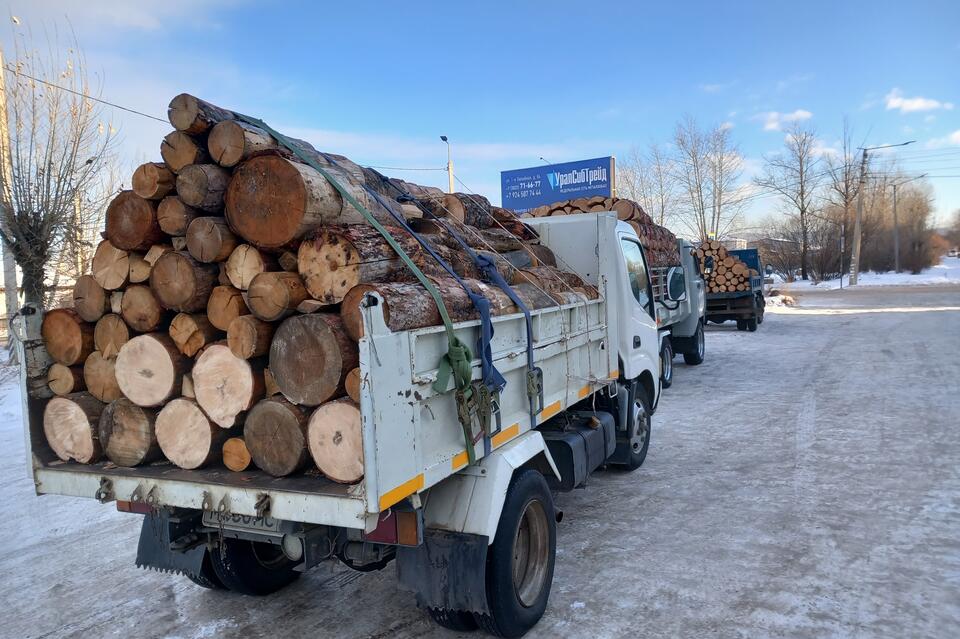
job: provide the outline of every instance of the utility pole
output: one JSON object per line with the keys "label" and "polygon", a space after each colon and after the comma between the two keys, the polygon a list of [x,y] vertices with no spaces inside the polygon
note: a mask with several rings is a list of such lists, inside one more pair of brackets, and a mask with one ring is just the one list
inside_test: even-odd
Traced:
{"label": "utility pole", "polygon": [[905,146],[914,143],[916,140],[896,144],[862,148],[862,159],[859,183],[857,207],[852,248],[851,263],[851,269],[849,283],[852,286],[857,284],[860,264],[861,244],[861,232],[864,201],[864,194],[866,183],[866,178],[867,156],[868,151],[889,148]]}
{"label": "utility pole", "polygon": [[[5,72],[2,50],[0,50],[0,230],[9,238],[11,234],[5,222],[13,208],[12,185],[13,176],[7,105],[6,101]],[[19,308],[19,293],[14,255],[6,240],[2,242],[3,280],[8,341],[14,336],[9,323]]]}
{"label": "utility pole", "polygon": [[441,135],[440,138],[447,146],[448,156],[447,166],[448,180],[448,193],[454,193],[455,190],[454,185],[454,174],[450,143],[449,143],[447,135]]}

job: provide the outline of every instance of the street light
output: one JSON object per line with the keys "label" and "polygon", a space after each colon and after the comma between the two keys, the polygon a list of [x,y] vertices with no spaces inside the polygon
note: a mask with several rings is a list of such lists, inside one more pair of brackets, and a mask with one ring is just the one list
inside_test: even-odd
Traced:
{"label": "street light", "polygon": [[894,245],[895,269],[897,273],[901,273],[900,258],[899,229],[897,211],[897,187],[927,176],[926,172],[924,174],[898,182],[893,182],[893,223]]}
{"label": "street light", "polygon": [[543,157],[541,156],[540,155],[539,159],[546,164],[549,165],[552,163],[550,162]]}
{"label": "street light", "polygon": [[440,138],[447,146],[448,156],[447,166],[448,180],[448,193],[454,193],[454,175],[450,144],[446,135],[441,135]]}
{"label": "street light", "polygon": [[859,185],[857,211],[856,215],[851,262],[850,285],[856,285],[858,281],[859,267],[861,247],[861,231],[866,173],[867,151],[906,146],[915,142],[915,140],[911,140],[903,143],[862,148],[862,160]]}

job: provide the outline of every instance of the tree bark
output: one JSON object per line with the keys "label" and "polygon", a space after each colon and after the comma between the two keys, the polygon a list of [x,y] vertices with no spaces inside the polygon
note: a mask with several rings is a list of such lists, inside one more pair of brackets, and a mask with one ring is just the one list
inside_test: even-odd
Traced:
{"label": "tree bark", "polygon": [[159,225],[157,217],[157,202],[142,198],[132,191],[123,191],[112,200],[106,210],[105,236],[116,248],[124,250],[145,251],[153,244],[160,242],[165,236]]}
{"label": "tree bark", "polygon": [[43,429],[48,443],[57,457],[64,461],[75,461],[87,464],[97,461],[102,453],[98,432],[98,422],[104,405],[88,393],[74,393],[63,397],[55,397],[48,402],[45,408],[43,418]]}
{"label": "tree bark", "polygon": [[73,293],[74,308],[83,320],[89,322],[96,322],[109,310],[110,300],[102,286],[91,275],[82,275],[77,280],[74,286]]}
{"label": "tree bark", "polygon": [[279,266],[276,257],[261,251],[255,247],[247,244],[241,244],[234,249],[227,260],[225,271],[227,277],[232,285],[243,292],[248,289],[253,278],[260,273],[277,270]]}
{"label": "tree bark", "polygon": [[[361,225],[322,228],[315,237],[301,244],[298,254],[298,270],[303,277],[306,288],[312,297],[326,304],[339,303],[349,290],[358,284],[368,282],[391,281],[406,271],[406,266],[376,229]],[[404,231],[395,227],[388,227],[388,231],[396,238],[408,255],[417,256],[421,247]]]}
{"label": "tree bark", "polygon": [[183,168],[195,164],[202,164],[209,161],[209,156],[204,147],[188,134],[180,131],[175,131],[168,134],[161,144],[161,155],[164,161],[173,172],[179,174]]}
{"label": "tree bark", "polygon": [[244,440],[257,467],[274,476],[281,477],[292,474],[304,468],[310,459],[307,443],[307,425],[309,414],[305,410],[278,396],[261,400],[250,411],[246,418],[244,426]]}
{"label": "tree bark", "polygon": [[132,179],[132,189],[140,197],[150,200],[160,200],[175,190],[176,182],[176,175],[163,163],[150,162],[140,165],[134,172]]}
{"label": "tree bark", "polygon": [[294,312],[301,303],[309,297],[308,293],[299,274],[280,271],[281,272],[264,272],[254,277],[248,289],[247,300],[251,313],[261,320],[270,321],[276,321]]}
{"label": "tree bark", "polygon": [[92,274],[95,280],[106,290],[116,290],[125,286],[128,282],[130,269],[129,264],[129,252],[116,247],[108,240],[104,240],[98,244],[92,263]]}
{"label": "tree bark", "polygon": [[204,263],[222,262],[230,256],[237,244],[237,238],[229,229],[224,219],[219,217],[206,216],[195,218],[190,224],[186,235],[188,251],[195,259]]}
{"label": "tree bark", "polygon": [[96,324],[94,334],[95,349],[100,352],[103,357],[110,358],[115,358],[121,348],[131,337],[129,328],[120,315],[111,313],[103,316]]}
{"label": "tree bark", "polygon": [[356,483],[362,479],[364,456],[360,408],[350,398],[343,398],[321,405],[311,416],[308,423],[308,439],[310,453],[321,472],[331,480],[340,483]]}
{"label": "tree bark", "polygon": [[84,322],[76,311],[72,309],[54,309],[46,312],[41,325],[41,334],[48,353],[52,359],[66,366],[72,366],[84,362],[86,358],[94,349],[94,325]]}
{"label": "tree bark", "polygon": [[358,348],[344,329],[339,316],[326,313],[293,316],[284,321],[274,335],[270,351],[270,369],[277,384],[286,398],[295,403],[310,406],[316,406],[330,399],[345,394],[344,383],[346,374],[359,364]]}
{"label": "tree bark", "polygon": [[190,222],[202,213],[184,203],[178,196],[171,195],[162,199],[158,207],[158,224],[165,233],[172,236],[185,236]]}
{"label": "tree bark", "polygon": [[224,465],[230,470],[236,472],[241,472],[246,470],[251,466],[252,458],[244,440],[242,437],[231,437],[224,442],[222,449],[222,460]]}
{"label": "tree bark", "polygon": [[107,458],[115,464],[122,467],[132,467],[154,461],[161,458],[162,454],[155,432],[156,410],[142,408],[125,398],[119,398],[106,406],[100,417],[98,427],[99,439]]}
{"label": "tree bark", "polygon": [[164,333],[152,333],[134,337],[121,348],[116,360],[115,370],[118,382],[124,395],[139,406],[149,407],[161,405],[170,398],[180,393],[182,377],[189,369],[191,361],[182,355],[168,335]]}
{"label": "tree bark", "polygon": [[122,394],[117,380],[115,366],[116,359],[108,358],[98,351],[94,351],[87,357],[83,369],[84,380],[88,391],[101,402],[110,402],[120,398]]}
{"label": "tree bark", "polygon": [[204,350],[197,359],[192,372],[195,395],[198,403],[211,420],[222,428],[229,428],[234,425],[241,414],[251,408],[264,394],[263,361],[250,361],[236,357],[230,350],[228,346],[221,343],[211,345]]}
{"label": "tree bark", "polygon": [[219,123],[211,130],[208,140],[208,147],[210,154],[215,162],[224,167],[232,167],[249,158],[254,154],[270,150],[277,149],[277,142],[268,134],[259,128],[241,121],[233,120],[227,120]]}
{"label": "tree bark", "polygon": [[230,178],[229,172],[216,164],[194,164],[185,167],[180,171],[177,181],[178,195],[184,204],[208,212],[214,212],[222,210],[224,205],[224,197]]}
{"label": "tree bark", "polygon": [[228,110],[216,106],[189,94],[183,93],[173,97],[168,107],[168,119],[175,129],[193,135],[201,134],[206,132],[217,123],[225,120],[232,119],[236,116]]}
{"label": "tree bark", "polygon": [[228,347],[237,358],[246,359],[268,355],[271,341],[276,325],[256,318],[251,315],[243,315],[235,318],[231,323],[228,329],[227,336]]}
{"label": "tree bark", "polygon": [[251,313],[240,291],[232,287],[223,285],[215,287],[209,297],[209,301],[207,305],[207,316],[211,324],[223,331],[228,330],[231,322],[237,317]]}
{"label": "tree bark", "polygon": [[121,314],[126,324],[136,331],[142,333],[146,333],[158,330],[168,317],[153,291],[150,287],[141,285],[131,286],[125,290],[121,302]]}
{"label": "tree bark", "polygon": [[55,361],[50,367],[47,374],[48,386],[52,392],[56,395],[62,396],[85,390],[85,385],[83,375],[83,368],[80,366],[74,366],[68,367]]}
{"label": "tree bark", "polygon": [[579,276],[573,273],[545,266],[527,268],[518,270],[510,284],[530,283],[548,293],[557,301],[561,303],[569,303],[569,298],[568,294],[572,292],[582,294],[588,299],[596,299],[600,296],[598,290],[593,286],[584,282]]}
{"label": "tree bark", "polygon": [[180,468],[191,470],[200,468],[221,458],[223,443],[233,435],[232,430],[223,429],[210,421],[194,400],[185,398],[177,398],[166,404],[156,417],[155,430],[160,447],[167,459]]}
{"label": "tree bark", "polygon": [[207,317],[202,314],[195,314],[179,313],[172,321],[169,328],[169,335],[180,352],[188,357],[192,357],[208,344],[220,339],[221,334],[216,327],[212,325]]}
{"label": "tree bark", "polygon": [[166,308],[181,312],[195,312],[203,310],[206,306],[217,279],[218,269],[215,264],[202,264],[194,260],[189,254],[182,252],[169,252],[159,258],[152,269],[150,280],[150,285],[162,305]]}

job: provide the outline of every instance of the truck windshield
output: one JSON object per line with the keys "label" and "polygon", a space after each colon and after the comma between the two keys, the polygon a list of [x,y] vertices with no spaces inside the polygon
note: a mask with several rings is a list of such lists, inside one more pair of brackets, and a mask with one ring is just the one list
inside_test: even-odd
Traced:
{"label": "truck windshield", "polygon": [[623,237],[621,243],[629,281],[634,297],[650,313],[649,279],[641,247],[637,242]]}

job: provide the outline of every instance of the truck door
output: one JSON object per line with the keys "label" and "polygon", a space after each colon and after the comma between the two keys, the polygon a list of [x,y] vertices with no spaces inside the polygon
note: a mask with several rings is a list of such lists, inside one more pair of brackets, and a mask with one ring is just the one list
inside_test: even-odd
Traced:
{"label": "truck door", "polygon": [[645,370],[653,373],[654,378],[659,378],[659,339],[655,317],[654,302],[644,252],[638,240],[626,234],[619,234],[620,249],[623,259],[623,282],[620,292],[624,311],[620,326],[620,352],[622,357],[625,377],[629,379],[637,377]]}

